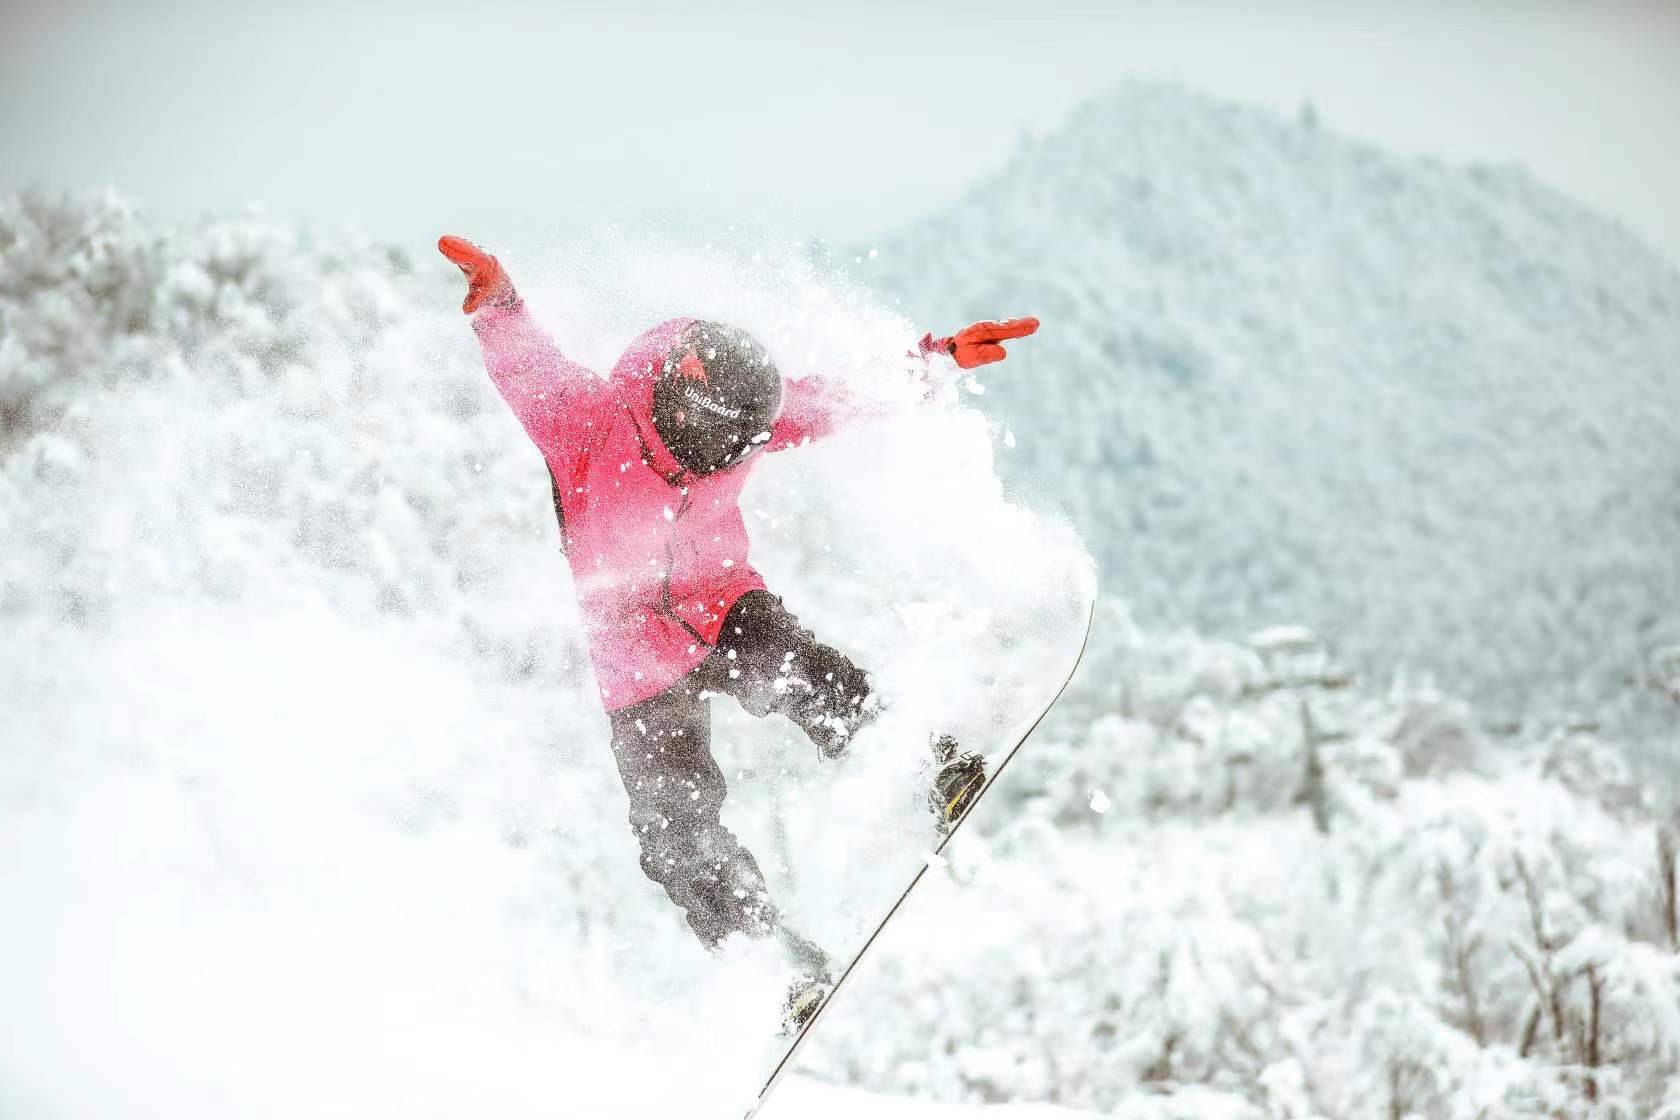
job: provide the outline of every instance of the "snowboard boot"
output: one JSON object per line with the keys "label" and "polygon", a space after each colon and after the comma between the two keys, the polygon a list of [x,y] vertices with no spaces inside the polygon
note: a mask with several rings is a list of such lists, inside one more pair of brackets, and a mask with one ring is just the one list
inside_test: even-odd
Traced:
{"label": "snowboard boot", "polygon": [[984,760],[980,755],[962,752],[955,738],[947,734],[937,736],[932,745],[935,770],[929,797],[930,805],[935,815],[941,836],[948,835],[972,804],[983,788],[986,780]]}
{"label": "snowboard boot", "polygon": [[796,1037],[833,989],[833,969],[829,957],[816,943],[782,924],[776,932],[794,972],[784,1009],[783,1030],[788,1037]]}

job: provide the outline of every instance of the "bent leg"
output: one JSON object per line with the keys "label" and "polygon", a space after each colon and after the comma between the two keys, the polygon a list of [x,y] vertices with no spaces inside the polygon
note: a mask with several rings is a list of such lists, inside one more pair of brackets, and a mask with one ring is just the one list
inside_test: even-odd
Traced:
{"label": "bent leg", "polygon": [[685,911],[688,923],[700,940],[710,948],[734,931],[762,937],[776,931],[779,922],[756,859],[721,822],[720,811],[726,792],[725,779],[710,750],[710,712],[692,675],[660,695],[611,714],[613,750],[629,801],[629,820],[641,849],[640,864],[646,876],[661,885],[674,903]]}
{"label": "bent leg", "polygon": [[841,756],[855,733],[874,719],[880,710],[866,673],[841,652],[818,641],[783,604],[779,597],[757,589],[740,596],[726,616],[717,647],[701,669],[710,687],[736,698],[748,712],[759,717],[776,711],[795,722],[829,759]]}

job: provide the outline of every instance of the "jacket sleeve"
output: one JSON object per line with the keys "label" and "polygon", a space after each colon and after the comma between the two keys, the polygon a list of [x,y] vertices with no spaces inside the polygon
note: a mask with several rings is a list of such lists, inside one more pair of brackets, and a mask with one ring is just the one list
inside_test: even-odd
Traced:
{"label": "jacket sleeve", "polygon": [[597,404],[607,392],[607,384],[592,371],[564,356],[549,335],[537,325],[522,302],[512,307],[484,307],[472,315],[472,326],[480,341],[489,377],[533,441],[546,453],[563,441],[566,435],[587,424]]}
{"label": "jacket sleeve", "polygon": [[838,382],[817,375],[788,380],[785,384],[782,409],[771,429],[766,451],[774,452],[822,438],[847,421],[884,415],[889,409],[879,402],[859,400]]}
{"label": "jacket sleeve", "polygon": [[[819,376],[810,376],[786,381],[782,411],[772,427],[766,451],[774,452],[822,438],[848,420],[877,418],[891,412],[891,406],[883,402],[859,399],[840,382]],[[930,333],[906,354],[907,368],[926,388],[923,400],[930,399],[936,389],[935,359],[948,339],[933,340]]]}

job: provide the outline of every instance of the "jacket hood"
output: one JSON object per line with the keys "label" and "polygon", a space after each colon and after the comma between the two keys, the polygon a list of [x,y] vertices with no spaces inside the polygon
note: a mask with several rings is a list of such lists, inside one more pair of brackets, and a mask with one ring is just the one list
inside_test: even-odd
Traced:
{"label": "jacket hood", "polygon": [[609,376],[620,406],[633,425],[650,464],[659,474],[673,481],[689,473],[660,439],[653,422],[655,384],[662,364],[685,330],[695,322],[695,318],[678,318],[665,321],[645,331],[633,341],[615,365]]}

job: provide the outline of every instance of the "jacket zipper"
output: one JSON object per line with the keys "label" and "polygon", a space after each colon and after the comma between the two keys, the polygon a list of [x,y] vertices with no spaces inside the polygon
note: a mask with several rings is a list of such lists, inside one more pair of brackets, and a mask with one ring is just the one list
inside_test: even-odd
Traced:
{"label": "jacket zipper", "polygon": [[692,497],[688,484],[693,478],[685,469],[668,476],[653,467],[653,455],[638,420],[632,414],[630,421],[642,453],[644,462],[670,486],[679,490],[683,495],[673,515],[671,529],[665,544],[666,563],[661,581],[659,610],[679,625],[698,643],[709,648],[713,646],[691,624],[676,613],[671,594],[671,580],[675,562],[674,551],[675,525],[687,511]]}
{"label": "jacket zipper", "polygon": [[671,583],[675,560],[675,526],[687,511],[692,497],[686,485],[681,487],[682,499],[673,515],[671,529],[665,545],[667,563],[664,570],[661,589],[661,609],[699,643],[708,647],[713,646],[689,622],[675,612],[671,592]]}

